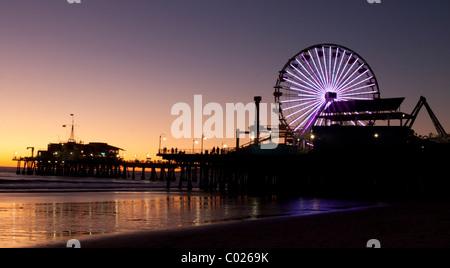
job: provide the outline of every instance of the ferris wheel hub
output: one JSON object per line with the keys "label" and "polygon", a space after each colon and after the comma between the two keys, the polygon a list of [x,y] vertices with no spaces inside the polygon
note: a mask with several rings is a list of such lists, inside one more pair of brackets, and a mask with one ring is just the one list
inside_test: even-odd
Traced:
{"label": "ferris wheel hub", "polygon": [[337,99],[337,93],[335,92],[326,92],[325,97],[325,98],[327,102],[331,102]]}

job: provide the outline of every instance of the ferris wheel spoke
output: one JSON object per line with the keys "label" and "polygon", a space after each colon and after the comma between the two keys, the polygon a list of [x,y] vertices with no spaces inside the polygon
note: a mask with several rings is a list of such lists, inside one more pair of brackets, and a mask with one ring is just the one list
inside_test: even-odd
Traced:
{"label": "ferris wheel spoke", "polygon": [[356,91],[368,88],[374,87],[376,85],[374,84],[370,84],[368,85],[354,89],[350,91],[345,92],[340,94],[340,96],[351,96],[353,94],[360,94],[358,93],[366,94],[375,94],[379,92],[377,91],[371,91],[370,93],[368,92],[358,92],[360,93],[354,92]]}
{"label": "ferris wheel spoke", "polygon": [[339,88],[337,92],[353,91],[349,89],[353,89],[352,88],[359,85],[372,79],[374,77],[372,76],[371,76],[362,80],[357,81],[356,83],[352,83],[354,82],[360,78],[360,76],[359,76],[352,81],[348,83],[346,84],[348,85],[343,86],[340,88]]}
{"label": "ferris wheel spoke", "polygon": [[284,90],[287,97],[294,97],[296,98],[302,96],[306,97],[311,98],[317,99],[318,95],[317,93],[300,89],[294,87],[290,87]]}
{"label": "ferris wheel spoke", "polygon": [[[317,65],[310,51],[308,51],[309,56],[316,70],[316,72],[315,73],[308,61],[307,62],[308,65],[314,73],[316,78],[319,83],[321,88],[325,87],[324,86],[323,80],[319,70],[318,71]],[[318,74],[319,76],[319,77],[317,76]]]}
{"label": "ferris wheel spoke", "polygon": [[[324,101],[320,101],[322,102],[318,102],[315,106],[308,110],[305,114],[305,116],[303,120],[299,125],[299,126],[304,125],[304,123],[310,119],[311,117],[315,116],[316,113],[321,110],[322,106],[324,105]],[[295,129],[295,131],[297,130],[299,129]]]}
{"label": "ferris wheel spoke", "polygon": [[[358,61],[359,60],[355,60],[355,61],[350,67],[342,78],[342,80],[339,81],[337,86],[338,88],[350,78],[354,73],[356,73],[357,70],[355,70],[352,74],[352,75],[348,76],[348,75]],[[342,81],[343,80],[343,83]]]}
{"label": "ferris wheel spoke", "polygon": [[[296,75],[291,72],[287,70],[286,72],[289,74],[293,76],[298,80],[302,82],[308,86],[309,86],[311,90],[318,92],[319,87],[318,89],[316,86],[315,86],[305,81]],[[300,86],[304,86],[300,84],[298,84],[300,83],[292,82],[295,84]],[[304,74],[302,73],[301,73],[302,75]],[[290,81],[292,81],[291,79]]]}
{"label": "ferris wheel spoke", "polygon": [[368,98],[362,97],[342,97],[341,99],[345,101],[356,100],[373,100],[373,98],[366,97]]}
{"label": "ferris wheel spoke", "polygon": [[292,109],[301,107],[307,105],[309,105],[316,102],[317,101],[308,101],[306,102],[292,106],[291,107],[283,108],[282,111],[292,110]]}
{"label": "ferris wheel spoke", "polygon": [[342,54],[340,62],[338,68],[335,78],[335,79],[332,85],[334,87],[336,87],[338,81],[344,70],[343,68],[341,72],[341,69],[342,65],[345,58],[345,56],[347,52],[345,49],[344,52]]}
{"label": "ferris wheel spoke", "polygon": [[[315,105],[303,114],[298,117],[289,124],[291,126],[301,119],[306,117],[306,119],[310,118],[314,113],[315,111],[321,107],[322,103],[322,102],[316,104]],[[303,123],[298,124],[294,131],[296,131],[302,126],[305,121],[305,119],[301,122]]]}
{"label": "ferris wheel spoke", "polygon": [[295,99],[294,98],[296,99],[300,97],[302,98],[306,98],[307,97],[312,98],[312,96],[305,96],[301,94],[286,93],[285,95],[287,95],[285,96],[291,99]]}
{"label": "ferris wheel spoke", "polygon": [[341,84],[338,88],[339,89],[348,85],[349,84],[353,83],[354,81],[358,79],[369,71],[370,70],[366,70],[366,71],[362,73],[351,81],[350,82],[346,82],[351,78],[365,65],[363,64],[359,66],[351,75],[347,77],[347,79],[343,82]]}
{"label": "ferris wheel spoke", "polygon": [[[320,74],[318,70],[318,72],[320,76],[322,82],[322,86],[325,87],[326,85],[325,76],[322,66],[319,54],[318,53],[318,49],[316,48],[315,50],[317,59],[320,69]],[[317,70],[317,66],[313,58],[313,62]],[[321,52],[322,54],[323,56],[323,52]]]}
{"label": "ferris wheel spoke", "polygon": [[[316,108],[315,106],[315,110],[308,115],[300,124],[300,125],[304,125],[301,135],[305,134],[304,133],[311,125],[316,119],[317,116],[320,111],[322,110],[325,103],[323,102],[321,102]],[[297,128],[295,131],[296,131],[299,129]]]}
{"label": "ferris wheel spoke", "polygon": [[312,89],[305,86],[302,86],[302,88],[297,88],[293,86],[292,86],[288,88],[288,90],[295,91],[303,92],[303,93],[315,95],[319,94],[317,92],[312,90]]}
{"label": "ferris wheel spoke", "polygon": [[[313,84],[315,84],[319,90],[321,87],[320,82],[315,79],[314,80],[315,73],[314,75],[310,73],[306,67],[297,59],[296,60],[299,64],[305,71],[308,75],[308,76],[304,75],[301,71],[300,73],[309,81]],[[304,56],[303,54],[302,56],[303,60],[304,60],[313,72],[314,74],[314,72],[308,62]],[[309,75],[310,78],[308,78]]]}
{"label": "ferris wheel spoke", "polygon": [[291,97],[299,97],[303,99],[301,100],[317,100],[317,97],[313,95],[303,94],[296,94]]}
{"label": "ferris wheel spoke", "polygon": [[359,82],[352,85],[348,87],[342,89],[337,92],[342,92],[346,93],[349,92],[353,92],[358,90],[361,88],[352,89],[352,88],[357,86],[372,79],[374,77],[372,76],[370,77],[360,81]]}
{"label": "ferris wheel spoke", "polygon": [[309,79],[307,75],[306,75],[294,66],[291,65],[291,66],[294,70],[295,71],[307,80],[308,81],[303,80],[301,77],[299,77],[295,74],[291,72],[287,72],[290,74],[296,77],[304,83],[317,91],[321,90],[320,89],[320,85],[318,85]]}
{"label": "ferris wheel spoke", "polygon": [[306,101],[310,101],[317,100],[317,98],[315,97],[311,97],[309,98],[300,98],[291,100],[287,100],[281,101],[282,104],[291,103],[296,103]]}
{"label": "ferris wheel spoke", "polygon": [[314,102],[314,103],[307,106],[288,115],[285,117],[288,118],[292,116],[302,112],[306,110],[311,108],[312,107],[317,105],[318,103],[319,102]]}
{"label": "ferris wheel spoke", "polygon": [[[292,127],[294,124],[302,118],[305,116],[303,115],[298,116],[295,120],[294,120],[289,123],[287,124]],[[301,127],[300,123],[298,126],[297,124],[294,130],[295,131],[297,131],[299,127]]]}
{"label": "ferris wheel spoke", "polygon": [[[293,87],[290,87],[288,91],[288,92],[292,92],[297,93],[299,97],[300,95],[304,96],[313,97],[317,95],[316,93],[309,91],[307,91]],[[303,94],[298,94],[300,92],[301,93]]]}
{"label": "ferris wheel spoke", "polygon": [[330,45],[329,50],[329,63],[328,67],[329,65],[328,80],[328,85],[331,85],[332,75],[332,48]]}
{"label": "ferris wheel spoke", "polygon": [[324,74],[325,86],[329,86],[329,82],[328,78],[329,76],[327,64],[326,60],[327,56],[326,55],[326,51],[325,47],[322,47],[323,60],[324,66]]}
{"label": "ferris wheel spoke", "polygon": [[[328,54],[328,58],[327,55],[327,50],[325,46],[322,47],[323,54],[324,68],[326,75],[325,77],[326,83],[325,83],[328,88],[330,85],[330,77],[331,73],[330,69],[331,67],[331,46]],[[329,61],[326,60],[329,59]]]}
{"label": "ferris wheel spoke", "polygon": [[332,76],[330,84],[333,85],[334,83],[336,73],[336,69],[337,63],[339,56],[338,58],[339,52],[339,46],[336,50],[335,59],[333,69]]}
{"label": "ferris wheel spoke", "polygon": [[345,70],[346,72],[347,66],[348,66],[350,61],[353,56],[353,54],[351,54],[347,60],[339,76],[335,85],[334,86],[334,87],[338,87],[340,85],[341,81],[341,79],[345,77],[351,69],[351,67],[350,67],[345,75],[344,74]]}
{"label": "ferris wheel spoke", "polygon": [[341,95],[344,97],[348,97],[361,95],[365,95],[374,94],[378,92],[376,91],[372,91],[368,92],[364,92],[350,93],[345,93]]}
{"label": "ferris wheel spoke", "polygon": [[[326,57],[326,51],[324,47],[322,47],[322,52],[323,64],[324,62],[323,69],[321,65],[321,67],[323,75],[324,83],[325,87],[328,86],[328,78],[327,80],[328,74],[327,70]],[[320,57],[318,57],[318,60],[320,64]]]}
{"label": "ferris wheel spoke", "polygon": [[286,88],[286,90],[290,90],[290,89],[292,86],[293,85],[304,88],[305,90],[309,90],[312,93],[317,93],[317,91],[315,91],[315,90],[311,88],[301,84],[301,83],[296,82],[289,79],[286,79],[286,82],[288,82],[292,85],[291,86]]}

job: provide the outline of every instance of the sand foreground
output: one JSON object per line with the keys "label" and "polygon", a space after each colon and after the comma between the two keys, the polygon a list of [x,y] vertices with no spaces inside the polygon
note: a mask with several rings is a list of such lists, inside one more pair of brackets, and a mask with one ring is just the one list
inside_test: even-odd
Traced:
{"label": "sand foreground", "polygon": [[[445,248],[450,247],[450,199],[436,199],[424,201],[414,201],[398,204],[358,210],[335,212],[304,216],[270,218],[250,221],[214,224],[206,226],[192,227],[168,231],[146,232],[108,235],[86,238],[79,238],[82,248],[214,248],[359,248],[365,248],[370,238],[379,240],[382,248]],[[61,244],[47,244],[39,247],[66,247]]]}

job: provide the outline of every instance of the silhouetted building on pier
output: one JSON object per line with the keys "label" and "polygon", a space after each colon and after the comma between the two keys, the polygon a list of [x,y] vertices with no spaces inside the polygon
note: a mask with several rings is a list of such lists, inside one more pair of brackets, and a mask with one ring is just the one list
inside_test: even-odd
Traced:
{"label": "silhouetted building on pier", "polygon": [[42,150],[38,151],[37,155],[36,160],[44,162],[65,161],[63,162],[78,161],[98,159],[103,159],[109,161],[116,161],[120,156],[120,151],[124,151],[121,148],[109,145],[106,143],[101,143],[97,142],[93,143],[85,144],[73,142],[66,143],[52,143],[48,145],[48,149],[46,151]]}
{"label": "silhouetted building on pier", "polygon": [[[323,111],[322,115],[318,116],[318,120],[325,120],[325,125],[313,127],[311,138],[315,151],[328,150],[372,150],[401,149],[408,145],[411,138],[415,132],[403,123],[413,116],[399,111],[404,98],[392,98],[390,99],[359,100],[331,103],[329,107]],[[375,125],[379,121],[384,121],[386,125]]]}
{"label": "silhouetted building on pier", "polygon": [[88,176],[102,176],[109,177],[113,175],[115,170],[116,176],[122,161],[120,154],[121,148],[98,142],[86,144],[74,142],[71,141],[66,143],[50,143],[47,150],[40,150],[32,160],[34,163],[37,175],[57,175]]}

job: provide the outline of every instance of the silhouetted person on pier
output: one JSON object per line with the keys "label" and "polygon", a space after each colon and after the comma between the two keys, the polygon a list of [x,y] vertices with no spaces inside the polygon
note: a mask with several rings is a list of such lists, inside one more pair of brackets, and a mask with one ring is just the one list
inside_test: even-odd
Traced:
{"label": "silhouetted person on pier", "polygon": [[216,150],[215,146],[212,150],[212,154],[215,154]]}
{"label": "silhouetted person on pier", "polygon": [[175,151],[173,147],[171,150],[171,154],[174,154]]}

